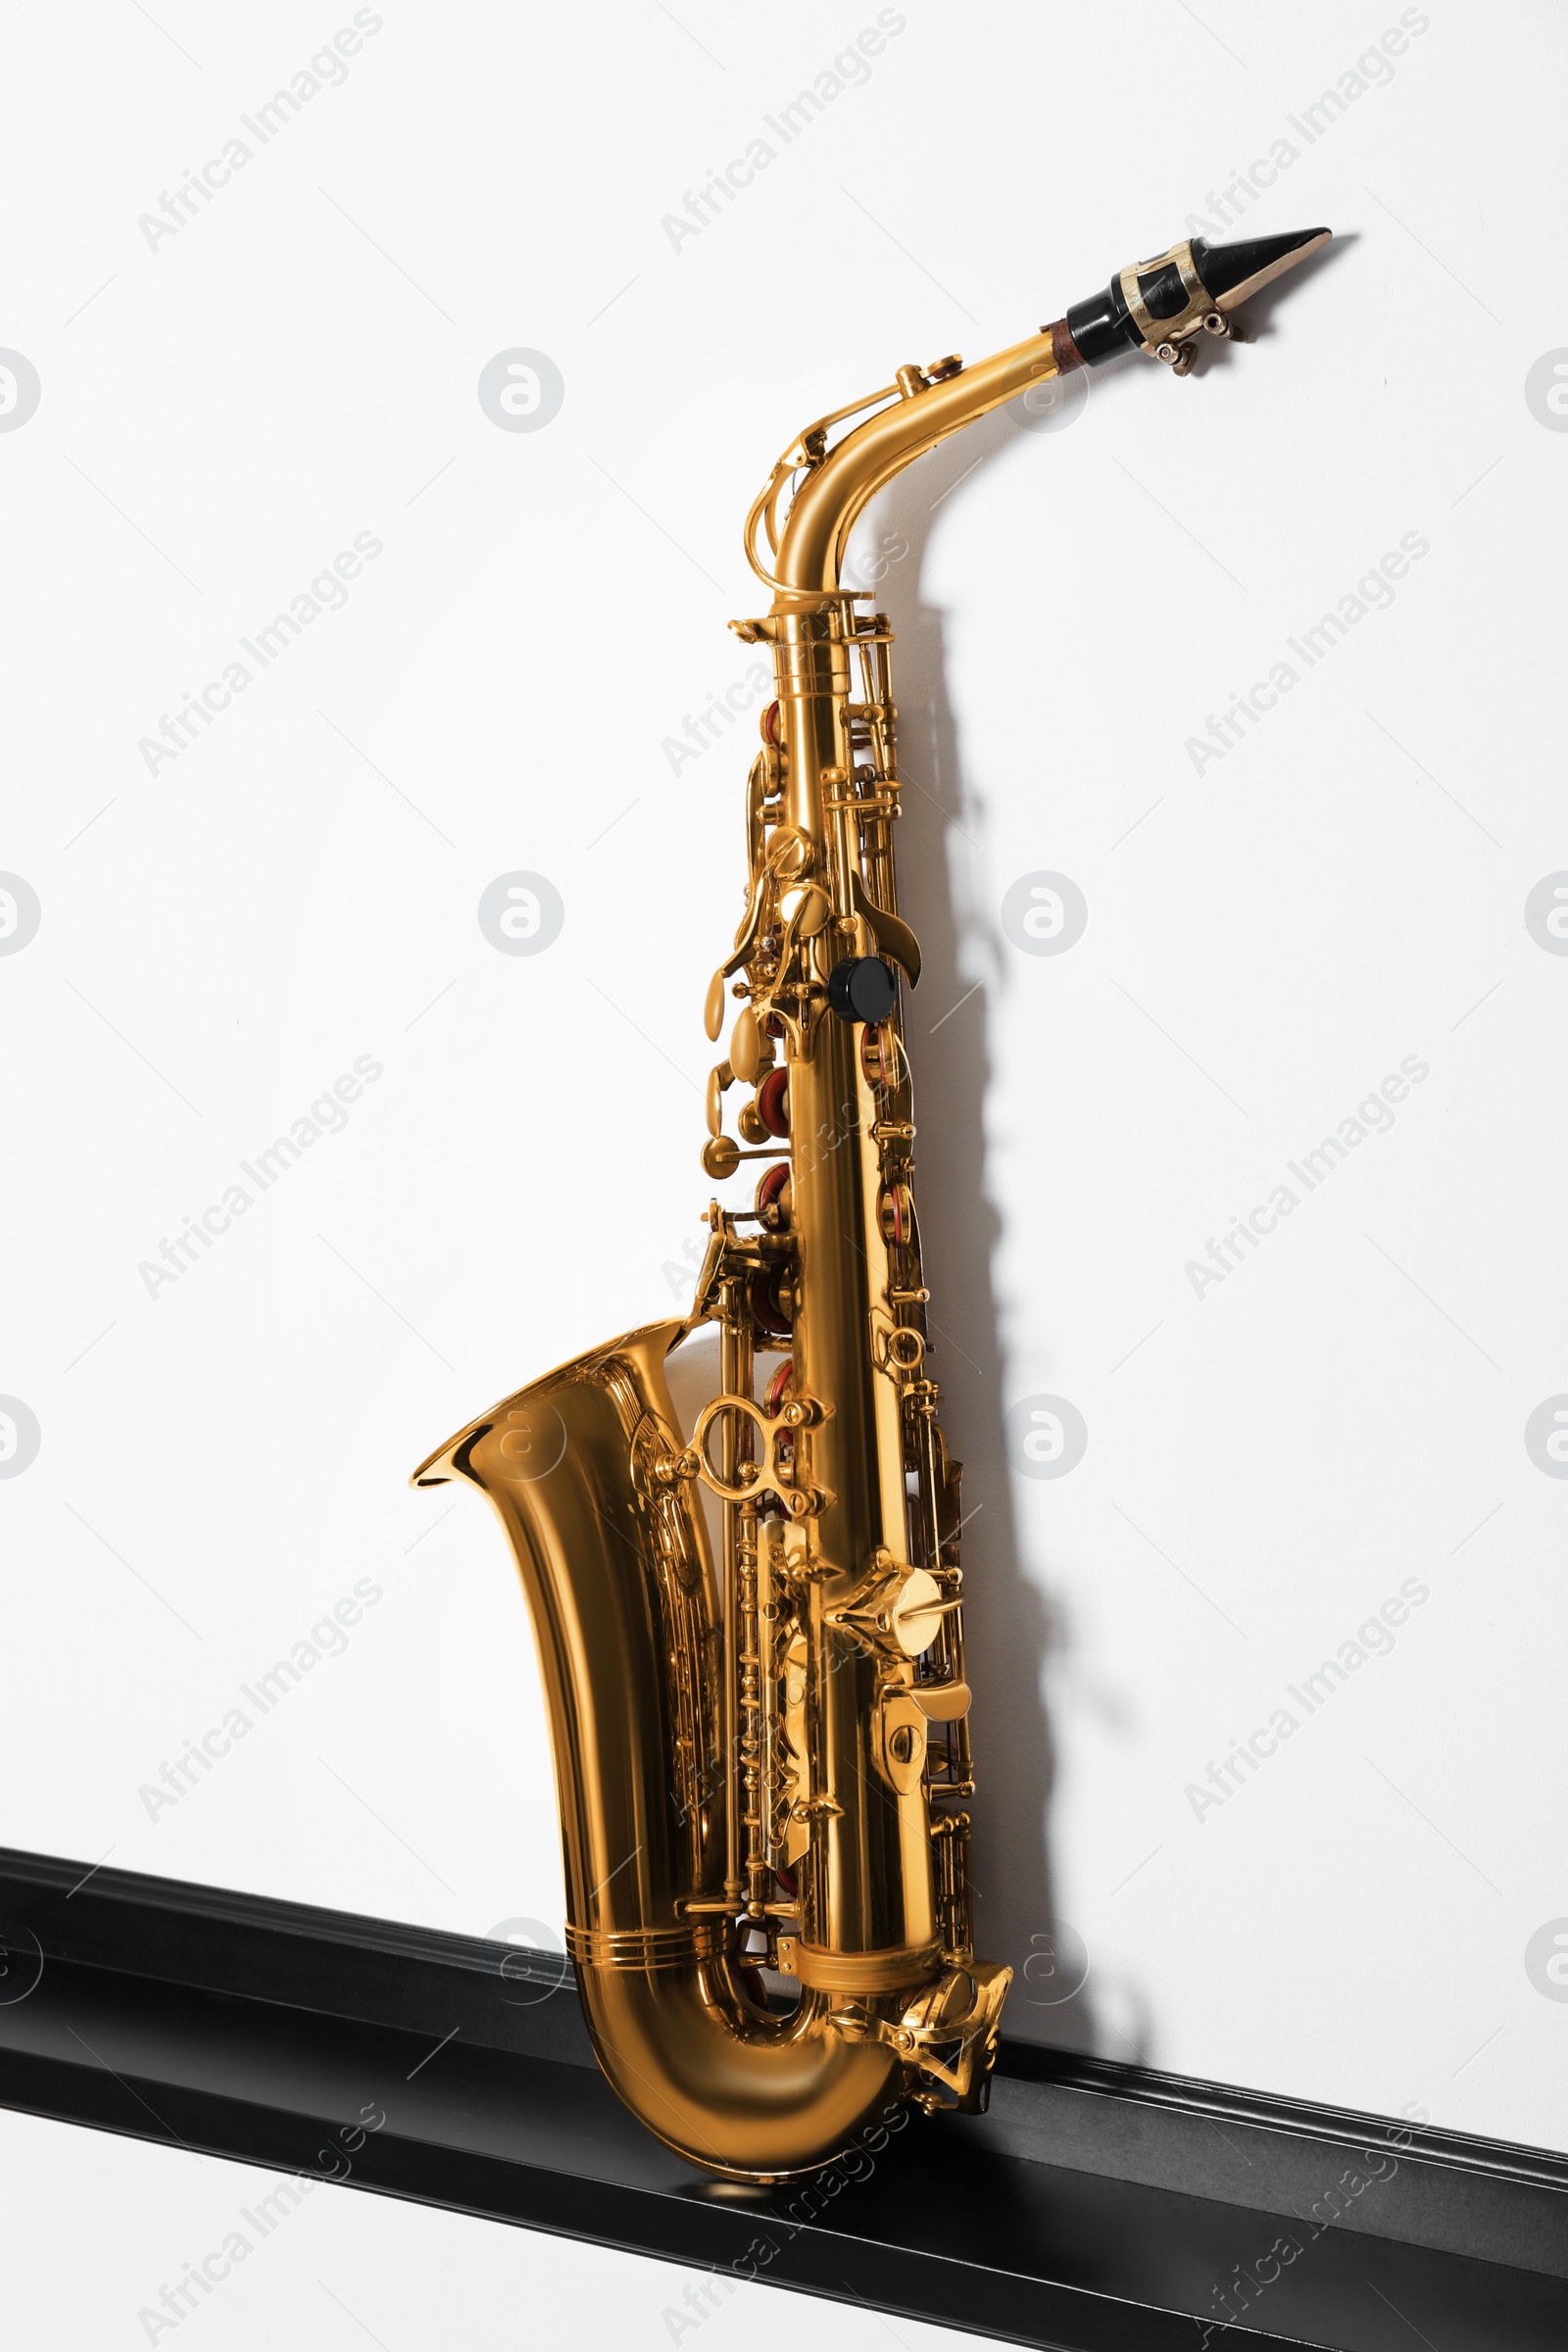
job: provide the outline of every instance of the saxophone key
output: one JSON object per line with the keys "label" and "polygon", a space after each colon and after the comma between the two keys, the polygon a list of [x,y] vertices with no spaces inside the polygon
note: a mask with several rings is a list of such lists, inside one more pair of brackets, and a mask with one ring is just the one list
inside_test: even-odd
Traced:
{"label": "saxophone key", "polygon": [[911,1241],[914,1230],[914,1207],[911,1188],[904,1182],[894,1182],[881,1187],[878,1202],[878,1219],[884,1240],[891,1245],[902,1247]]}
{"label": "saxophone key", "polygon": [[791,1171],[788,1162],[778,1162],[764,1174],[760,1183],[756,1197],[756,1212],[770,1231],[782,1231],[788,1226],[791,1204]]}
{"label": "saxophone key", "polygon": [[710,1071],[706,1091],[706,1114],[710,1136],[717,1137],[721,1134],[723,1122],[722,1095],[734,1081],[734,1071],[729,1061],[723,1061]]}
{"label": "saxophone key", "polygon": [[764,1048],[760,1029],[755,1009],[749,1004],[739,1012],[732,1033],[728,1065],[737,1079],[748,1085],[755,1083],[763,1067]]}
{"label": "saxophone key", "polygon": [[788,1339],[794,1329],[794,1292],[787,1267],[779,1266],[761,1269],[753,1277],[750,1295],[753,1316],[760,1329],[771,1338]]}
{"label": "saxophone key", "polygon": [[789,1075],[787,1068],[779,1067],[768,1072],[757,1094],[757,1106],[759,1115],[769,1134],[780,1140],[788,1140],[790,1133]]}
{"label": "saxophone key", "polygon": [[701,1164],[705,1172],[715,1181],[723,1181],[733,1174],[743,1160],[772,1157],[771,1148],[742,1151],[728,1136],[719,1135],[709,1139],[700,1155]]}

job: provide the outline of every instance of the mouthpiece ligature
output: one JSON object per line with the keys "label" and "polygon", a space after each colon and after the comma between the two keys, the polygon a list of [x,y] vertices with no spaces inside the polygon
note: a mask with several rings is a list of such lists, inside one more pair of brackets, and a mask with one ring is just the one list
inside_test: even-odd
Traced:
{"label": "mouthpiece ligature", "polygon": [[1177,376],[1192,371],[1202,332],[1221,338],[1234,334],[1230,316],[1253,294],[1330,241],[1331,231],[1318,228],[1216,246],[1200,238],[1188,239],[1153,258],[1125,267],[1105,290],[1070,308],[1063,323],[1077,358],[1090,367],[1102,365],[1132,347],[1168,366]]}

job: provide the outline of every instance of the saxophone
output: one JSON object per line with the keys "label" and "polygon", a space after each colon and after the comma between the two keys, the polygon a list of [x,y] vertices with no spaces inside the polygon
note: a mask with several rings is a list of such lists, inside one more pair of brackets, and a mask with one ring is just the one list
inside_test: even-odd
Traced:
{"label": "saxophone", "polygon": [[[848,534],[873,494],[940,441],[1051,378],[1136,348],[1186,374],[1204,334],[1225,335],[1242,300],[1328,240],[1323,229],[1214,247],[1195,238],[1136,266],[1038,334],[971,368],[949,356],[811,423],[784,452],[748,518],[745,550],[773,600],[765,617],[730,623],[742,640],[769,648],[776,686],[748,786],[748,909],[707,995],[707,1036],[720,1039],[731,985],[740,1009],[708,1087],[703,1170],[722,1187],[751,1159],[766,1162],[747,1206],[712,1200],[691,1314],[635,1330],[556,1369],[472,1421],[418,1468],[416,1487],[463,1479],[487,1495],[508,1535],[532,1617],[551,1729],[569,1914],[565,1934],[595,2052],[613,2088],[648,2130],[694,2166],[737,2181],[780,2181],[823,2166],[888,2102],[976,2113],[984,2108],[1010,1969],[974,1957],[968,1867],[972,1772],[962,1621],[959,1481],[938,1418],[913,1187],[915,1127],[901,998],[920,977],[920,949],[897,903],[893,831],[900,809],[888,621],[841,579]],[[717,1391],[683,1427],[665,1360],[706,1325],[717,1327]],[[730,1088],[743,1090],[735,1140],[723,1127]]]}

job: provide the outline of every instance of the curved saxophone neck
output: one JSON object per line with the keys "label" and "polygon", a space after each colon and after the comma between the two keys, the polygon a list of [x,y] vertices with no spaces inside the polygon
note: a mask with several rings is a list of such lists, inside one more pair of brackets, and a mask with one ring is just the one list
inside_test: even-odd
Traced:
{"label": "curved saxophone neck", "polygon": [[[838,593],[849,532],[871,498],[903,469],[944,440],[1038,383],[1137,351],[1165,364],[1177,375],[1189,374],[1204,336],[1233,336],[1232,316],[1245,301],[1330,241],[1330,230],[1317,228],[1217,246],[1193,238],[1117,272],[1107,287],[1030,338],[966,368],[957,355],[921,367],[902,367],[893,385],[808,427],[783,455],[748,524],[748,553],[757,570],[777,590],[773,612],[787,613]],[[764,522],[772,539],[777,503],[790,476],[805,472],[777,535],[773,572],[765,572],[755,550],[756,529]],[[860,409],[885,399],[886,404],[828,450],[827,429]]]}
{"label": "curved saxophone neck", "polygon": [[799,452],[808,469],[781,529],[775,561],[776,612],[787,612],[838,591],[848,534],[871,498],[907,466],[986,414],[1030,388],[1082,364],[1068,337],[1063,349],[1060,322],[968,368],[956,355],[926,368],[901,367],[890,403],[849,433],[826,455],[812,451],[813,427],[785,456]]}

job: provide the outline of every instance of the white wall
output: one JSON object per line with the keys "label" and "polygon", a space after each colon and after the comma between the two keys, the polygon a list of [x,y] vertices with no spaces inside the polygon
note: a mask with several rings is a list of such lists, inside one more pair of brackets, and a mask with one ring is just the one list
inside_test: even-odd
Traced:
{"label": "white wall", "polygon": [[[1351,232],[1198,381],[1123,366],[1055,432],[996,420],[906,477],[863,537],[903,641],[907,900],[930,962],[916,1004],[924,1216],[954,1438],[967,1464],[984,1948],[1020,1969],[1009,2027],[1198,2074],[1559,2145],[1563,2007],[1531,1941],[1568,1912],[1561,1858],[1562,1487],[1526,1454],[1526,1415],[1568,1387],[1559,1217],[1564,964],[1525,928],[1526,894],[1567,863],[1557,749],[1562,439],[1526,374],[1564,344],[1554,108],[1565,39],[1544,6],[1432,5],[1388,68],[1357,67],[1400,11],[902,6],[867,73],[786,147],[762,125],[879,18],[811,1],[781,20],[686,3],[581,15],[386,5],[346,71],[264,144],[240,126],[354,16],[288,6],[250,17],[174,1],[20,24],[15,258],[0,336],[38,370],[38,411],[1,441],[10,673],[0,863],[37,893],[37,936],[0,962],[10,1107],[1,1388],[37,1416],[37,1459],[2,1483],[7,1842],[469,1931],[561,1913],[541,1699],[509,1564],[480,1505],[404,1491],[420,1455],[534,1370],[670,1306],[701,1209],[702,993],[737,903],[749,727],[672,773],[663,744],[750,663],[723,623],[756,608],[737,538],[754,487],[796,427],[909,360],[997,349],[1189,227],[1224,236],[1219,188],[1282,139],[1297,150],[1245,223]],[[565,911],[548,954],[499,955],[475,920],[481,892],[517,869],[547,876]],[[500,431],[475,396],[482,368],[518,346],[549,355],[565,397],[543,430]],[[1022,954],[1000,919],[1008,887],[1043,870],[1079,886],[1088,928],[1063,956]],[[1072,1401],[1089,1445],[1060,1480],[1008,1466],[1005,1414],[1043,1394]],[[381,1074],[266,1195],[237,1172],[365,1057]],[[1312,1195],[1284,1172],[1410,1058],[1427,1074]],[[239,649],[363,535],[380,552],[267,668]],[[377,1597],[265,1718],[239,1694],[367,1579]],[[1420,559],[1311,670],[1286,649],[1404,541]],[[718,220],[673,246],[662,219],[760,134],[779,151]],[[1186,1266],[1282,1182],[1301,1198],[1254,1254],[1199,1295]],[[1288,1694],[1414,1581],[1420,1604],[1312,1715]],[[253,1723],[208,1778],[151,1818],[138,1789],[238,1704]],[[1199,762],[1187,742],[1283,658],[1301,674],[1240,748]],[[150,765],[138,744],[237,657],[255,675],[192,745]],[[237,1180],[252,1205],[156,1296],[137,1269]],[[137,224],[238,130],[253,155],[173,235]],[[1223,1801],[1196,1809],[1210,1765],[1286,1707],[1293,1735]],[[1343,77],[1378,77],[1310,142],[1290,122]]]}

